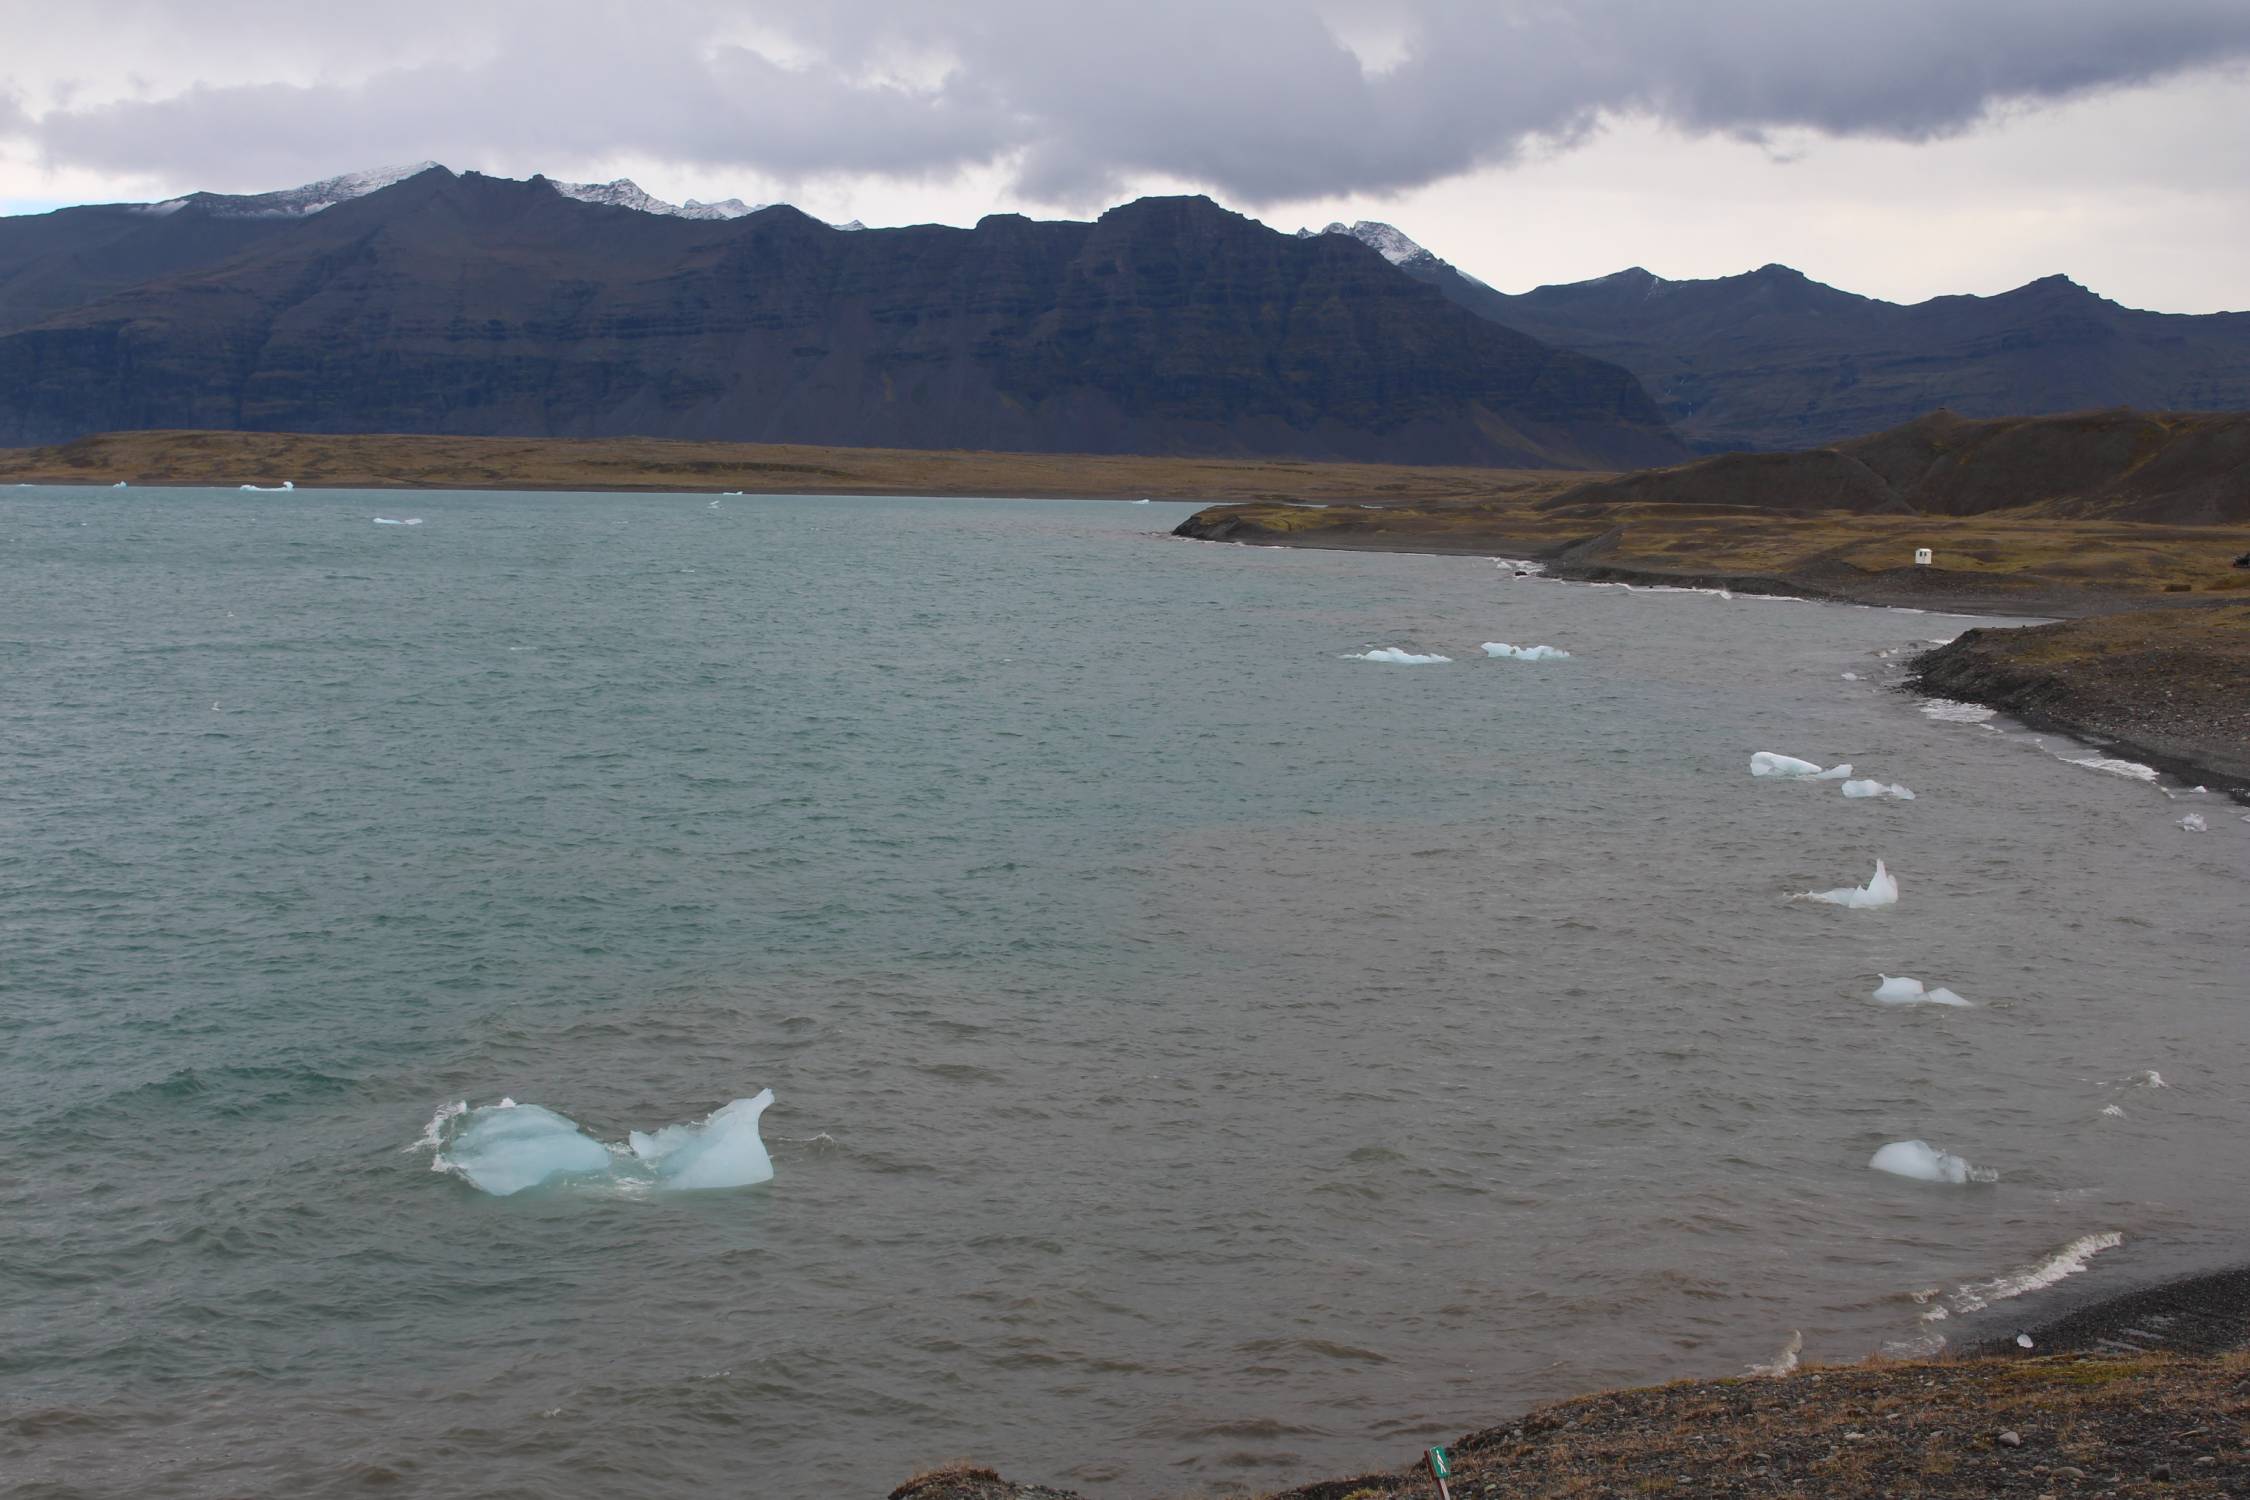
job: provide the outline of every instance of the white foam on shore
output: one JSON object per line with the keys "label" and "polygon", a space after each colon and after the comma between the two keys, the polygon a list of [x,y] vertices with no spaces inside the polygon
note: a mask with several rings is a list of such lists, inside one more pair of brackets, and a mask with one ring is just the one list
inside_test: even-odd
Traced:
{"label": "white foam on shore", "polygon": [[1994,717],[1997,711],[1987,706],[1953,700],[1932,698],[1921,700],[1918,706],[1925,717],[1937,721],[1967,723],[1981,723]]}
{"label": "white foam on shore", "polygon": [[1760,1363],[1753,1363],[1747,1367],[1747,1373],[1758,1376],[1779,1377],[1789,1374],[1798,1367],[1803,1341],[1801,1330],[1793,1330],[1789,1340],[1772,1360]]}
{"label": "white foam on shore", "polygon": [[2153,767],[2132,761],[2095,755],[2080,759],[2063,757],[2066,763],[2152,784],[2158,782],[2159,774]]}
{"label": "white foam on shore", "polygon": [[2111,1231],[2080,1236],[2034,1264],[1992,1279],[1964,1285],[1949,1300],[1954,1313],[1973,1313],[1996,1303],[2039,1291],[2086,1270],[2094,1256],[2124,1244],[2123,1233]]}

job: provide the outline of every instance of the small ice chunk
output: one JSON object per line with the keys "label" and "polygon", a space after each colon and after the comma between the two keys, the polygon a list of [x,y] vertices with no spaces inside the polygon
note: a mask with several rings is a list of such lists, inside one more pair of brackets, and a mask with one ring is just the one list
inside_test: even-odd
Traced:
{"label": "small ice chunk", "polygon": [[418,526],[423,524],[422,518],[392,518],[379,516],[373,518],[374,524],[389,526]]}
{"label": "small ice chunk", "polygon": [[2026,1333],[2019,1332],[2015,1337],[2015,1341],[2018,1346],[2025,1349],[2032,1349],[2035,1345],[2034,1340]]}
{"label": "small ice chunk", "polygon": [[1861,909],[1895,905],[1900,891],[1895,877],[1891,876],[1879,858],[1873,876],[1867,886],[1840,888],[1827,891],[1802,893],[1797,899]]}
{"label": "small ice chunk", "polygon": [[1451,662],[1451,658],[1441,655],[1412,653],[1398,647],[1375,648],[1362,653],[1348,653],[1342,658],[1403,665],[1441,664]]}
{"label": "small ice chunk", "polygon": [[479,1189],[496,1196],[507,1196],[562,1176],[607,1173],[613,1161],[607,1148],[583,1134],[573,1121],[541,1106],[505,1103],[469,1111],[448,1142],[441,1160]]}
{"label": "small ice chunk", "polygon": [[2103,1116],[2119,1118],[2124,1118],[2127,1114],[2121,1107],[2115,1104],[2108,1104],[2100,1112]]}
{"label": "small ice chunk", "polygon": [[2207,819],[2200,813],[2191,812],[2178,820],[2178,826],[2185,831],[2197,833],[2208,832]]}
{"label": "small ice chunk", "polygon": [[1751,774],[1762,777],[1791,777],[1828,780],[1838,780],[1850,778],[1853,768],[1848,763],[1824,770],[1815,763],[1775,752],[1760,751],[1754,753],[1751,760]]}
{"label": "small ice chunk", "polygon": [[2154,1088],[2164,1088],[2169,1087],[2156,1070],[2150,1068],[2135,1076],[2131,1082],[2136,1086]]}
{"label": "small ice chunk", "polygon": [[1922,981],[1911,977],[1879,975],[1880,983],[1872,998],[1885,1004],[1933,1004],[1966,1008],[1971,1003],[1949,989],[1941,986],[1926,988]]}
{"label": "small ice chunk", "polygon": [[241,490],[251,492],[268,492],[272,493],[291,492],[294,488],[294,481],[285,481],[279,486],[264,486],[247,483],[240,486]]}
{"label": "small ice chunk", "polygon": [[747,1186],[770,1181],[775,1173],[759,1134],[759,1117],[774,1101],[770,1087],[751,1098],[734,1100],[697,1123],[671,1125],[650,1134],[631,1132],[627,1141],[634,1156],[655,1168],[661,1185],[677,1189],[711,1189]]}
{"label": "small ice chunk", "polygon": [[1569,659],[1570,653],[1549,645],[1517,646],[1502,642],[1485,642],[1481,648],[1489,658],[1510,658],[1530,662],[1548,661]]}
{"label": "small ice chunk", "polygon": [[1841,674],[1842,681],[1859,681],[1858,673],[1847,671]]}
{"label": "small ice chunk", "polygon": [[1996,1182],[1999,1174],[1991,1169],[1976,1167],[1963,1158],[1940,1150],[1921,1140],[1888,1143],[1875,1152],[1868,1165],[1872,1169],[1917,1180],[1955,1184]]}
{"label": "small ice chunk", "polygon": [[1844,782],[1840,789],[1844,797],[1857,799],[1887,797],[1901,800],[1915,800],[1915,793],[1900,784],[1887,784],[1871,779],[1855,779]]}

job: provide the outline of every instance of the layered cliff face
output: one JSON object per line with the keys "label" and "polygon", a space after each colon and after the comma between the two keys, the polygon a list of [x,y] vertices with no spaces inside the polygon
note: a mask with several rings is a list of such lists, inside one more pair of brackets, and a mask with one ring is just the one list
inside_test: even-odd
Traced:
{"label": "layered cliff face", "polygon": [[1503,294],[1425,252],[1396,264],[1467,310],[1550,343],[1622,365],[1637,374],[1681,437],[1703,452],[1798,449],[1830,444],[1894,426],[1941,407],[1972,417],[2049,414],[2121,406],[2177,411],[2250,409],[2250,314],[2171,315],[2126,308],[2058,275],[1991,297],[1949,296],[1905,306],[1830,288],[1782,265],[1712,280],[1669,281],[1637,268],[1589,281]]}
{"label": "layered cliff face", "polygon": [[165,211],[88,208],[0,226],[0,443],[57,442],[92,431],[155,427],[549,436],[631,435],[904,447],[1288,456],[1401,462],[1620,468],[1685,453],[1627,372],[1467,315],[1348,237],[1286,237],[1198,198],[1141,200],[1089,224],[992,217],[970,230],[934,227],[843,232],[781,206],[716,221],[660,215],[566,197],[542,178],[520,183],[432,169],[309,215],[246,217],[190,199]]}

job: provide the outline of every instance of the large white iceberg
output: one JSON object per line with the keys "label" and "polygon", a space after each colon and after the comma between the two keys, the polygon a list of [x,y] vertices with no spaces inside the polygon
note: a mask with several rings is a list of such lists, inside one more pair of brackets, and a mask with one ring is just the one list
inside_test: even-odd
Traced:
{"label": "large white iceberg", "polygon": [[630,1132],[626,1148],[608,1146],[586,1135],[573,1120],[537,1105],[517,1105],[511,1100],[472,1110],[456,1104],[439,1109],[416,1146],[436,1148],[432,1168],[456,1173],[482,1191],[504,1197],[542,1184],[573,1178],[614,1179],[685,1190],[739,1187],[771,1181],[775,1170],[759,1135],[760,1116],[775,1100],[768,1088],[751,1098],[734,1100],[698,1122],[668,1126],[652,1133]]}
{"label": "large white iceberg", "polygon": [[1569,659],[1570,653],[1555,647],[1543,644],[1521,647],[1501,642],[1484,642],[1481,649],[1491,658],[1510,658],[1531,662]]}
{"label": "large white iceberg", "polygon": [[1762,777],[1790,777],[1825,780],[1842,780],[1850,777],[1854,768],[1848,763],[1824,770],[1815,763],[1770,751],[1760,751],[1753,754],[1751,762],[1751,774]]}
{"label": "large white iceberg", "polygon": [[1926,988],[1922,981],[1911,977],[1879,975],[1880,983],[1871,998],[1886,1004],[1933,1004],[1967,1008],[1971,1003],[1946,987]]}
{"label": "large white iceberg", "polygon": [[1885,784],[1869,778],[1844,781],[1840,789],[1844,798],[1862,798],[1889,797],[1901,800],[1915,800],[1915,794],[1909,789],[1898,783]]}
{"label": "large white iceberg", "polygon": [[775,1097],[769,1087],[752,1098],[735,1100],[697,1123],[670,1125],[653,1133],[631,1132],[628,1139],[633,1156],[655,1168],[662,1185],[678,1189],[706,1189],[748,1186],[771,1180],[775,1172],[759,1134],[759,1118]]}
{"label": "large white iceberg", "polygon": [[1415,654],[1396,647],[1372,649],[1362,653],[1347,653],[1344,659],[1352,659],[1403,665],[1437,664],[1451,662],[1451,658],[1441,655],[1429,655]]}
{"label": "large white iceberg", "polygon": [[1873,1154],[1869,1164],[1872,1169],[1917,1180],[1955,1184],[1996,1182],[1999,1174],[1992,1169],[1976,1167],[1962,1157],[1942,1151],[1921,1140],[1888,1143]]}
{"label": "large white iceberg", "polygon": [[474,1186],[496,1196],[506,1196],[560,1177],[608,1173],[613,1161],[607,1148],[583,1134],[573,1121],[540,1106],[505,1103],[467,1111],[437,1163],[458,1172]]}
{"label": "large white iceberg", "polygon": [[1879,858],[1873,875],[1867,886],[1839,888],[1821,892],[1802,893],[1797,899],[1856,908],[1874,908],[1896,904],[1899,894],[1898,883]]}

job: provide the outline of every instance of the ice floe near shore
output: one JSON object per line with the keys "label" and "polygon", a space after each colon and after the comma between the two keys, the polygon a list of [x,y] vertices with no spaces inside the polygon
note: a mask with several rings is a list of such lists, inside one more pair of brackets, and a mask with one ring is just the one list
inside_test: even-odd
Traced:
{"label": "ice floe near shore", "polygon": [[1999,1174],[1993,1169],[1977,1167],[1960,1156],[1942,1151],[1921,1140],[1888,1143],[1874,1153],[1868,1164],[1871,1169],[1916,1180],[1954,1184],[1997,1182]]}
{"label": "ice floe near shore", "polygon": [[440,1107],[411,1149],[433,1149],[432,1170],[453,1173],[485,1193],[505,1197],[552,1181],[602,1179],[680,1190],[746,1187],[772,1180],[774,1167],[759,1134],[760,1117],[774,1100],[768,1088],[750,1098],[734,1100],[698,1122],[667,1126],[652,1133],[632,1132],[622,1147],[595,1140],[567,1117],[543,1107],[503,1099],[495,1105],[471,1108],[461,1101]]}
{"label": "ice floe near shore", "polygon": [[2191,812],[2178,820],[2178,826],[2184,831],[2202,833],[2209,831],[2207,821],[2201,813]]}
{"label": "ice floe near shore", "polygon": [[1823,780],[1844,780],[1852,775],[1853,767],[1848,763],[1825,769],[1815,763],[1775,752],[1760,751],[1754,753],[1751,760],[1751,774],[1760,777],[1788,777]]}
{"label": "ice floe near shore", "polygon": [[1844,782],[1840,789],[1843,797],[1857,799],[1887,797],[1900,800],[1916,800],[1914,792],[1900,784],[1894,783],[1887,784],[1871,779],[1857,779]]}
{"label": "ice floe near shore", "polygon": [[1501,642],[1484,642],[1481,648],[1489,658],[1509,658],[1530,662],[1561,660],[1569,659],[1570,653],[1555,647],[1543,644],[1521,647]]}
{"label": "ice floe near shore", "polygon": [[1921,980],[1905,976],[1878,975],[1880,983],[1871,998],[1881,1003],[1898,1005],[1915,1004],[1933,1004],[1967,1008],[1971,1003],[1949,989],[1941,986],[1933,988],[1926,987]]}
{"label": "ice floe near shore", "polygon": [[1827,891],[1803,893],[1791,899],[1836,905],[1858,909],[1882,907],[1896,904],[1899,897],[1898,882],[1888,872],[1882,860],[1878,859],[1873,876],[1866,886],[1831,889]]}
{"label": "ice floe near shore", "polygon": [[1343,659],[1357,660],[1402,665],[1441,664],[1451,662],[1452,658],[1434,654],[1416,654],[1397,647],[1374,648],[1362,653],[1346,653]]}

